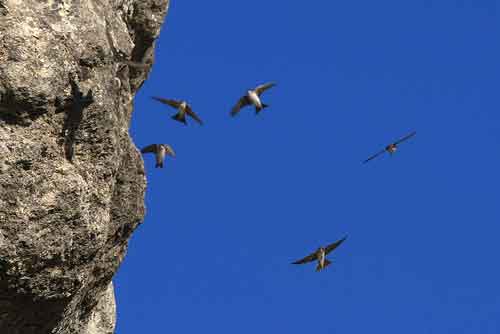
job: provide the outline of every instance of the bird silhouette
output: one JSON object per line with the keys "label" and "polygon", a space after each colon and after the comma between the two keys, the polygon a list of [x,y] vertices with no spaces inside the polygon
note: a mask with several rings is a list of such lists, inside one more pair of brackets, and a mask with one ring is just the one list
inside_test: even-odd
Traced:
{"label": "bird silhouette", "polygon": [[155,168],[163,168],[164,161],[167,155],[169,155],[173,157],[175,157],[175,153],[171,146],[166,144],[152,144],[145,147],[140,152],[144,154],[149,153],[154,153],[156,158],[156,163]]}
{"label": "bird silhouette", "polygon": [[181,100],[175,100],[158,97],[152,97],[153,99],[162,103],[170,106],[177,109],[179,111],[171,118],[187,125],[186,114],[192,118],[196,121],[202,126],[203,122],[199,116],[195,113],[193,111],[189,103],[185,101]]}
{"label": "bird silhouette", "polygon": [[315,261],[319,262],[317,264],[316,271],[320,271],[332,263],[326,257],[329,253],[335,249],[346,240],[347,237],[345,237],[325,247],[321,247],[311,254],[299,260],[291,263],[294,264],[303,264]]}
{"label": "bird silhouette", "polygon": [[245,95],[240,98],[236,105],[232,108],[231,112],[231,116],[236,116],[244,106],[254,105],[256,113],[257,114],[263,109],[268,107],[268,105],[263,103],[260,98],[261,94],[277,84],[270,82],[258,86],[254,89],[248,90]]}
{"label": "bird silhouette", "polygon": [[400,139],[388,145],[382,150],[371,156],[362,163],[366,163],[370,161],[387,152],[391,155],[395,153],[397,151],[398,147],[399,144],[407,140],[416,135],[416,131],[414,131]]}

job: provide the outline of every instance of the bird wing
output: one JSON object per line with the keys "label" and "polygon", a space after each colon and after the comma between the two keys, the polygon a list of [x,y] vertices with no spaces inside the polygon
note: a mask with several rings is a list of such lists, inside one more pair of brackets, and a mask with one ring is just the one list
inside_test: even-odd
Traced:
{"label": "bird wing", "polygon": [[175,108],[179,108],[181,101],[174,100],[170,99],[167,99],[159,97],[155,97],[153,96],[152,98],[164,104],[170,105],[171,106]]}
{"label": "bird wing", "polygon": [[232,109],[231,112],[231,116],[234,116],[238,114],[241,108],[251,104],[251,103],[247,97],[246,95],[242,97],[241,97],[239,101],[237,103]]}
{"label": "bird wing", "polygon": [[165,149],[167,154],[172,155],[170,156],[175,157],[176,155],[175,151],[173,149],[170,145],[164,145]]}
{"label": "bird wing", "polygon": [[141,153],[156,153],[157,149],[157,145],[156,144],[153,144],[149,145],[141,149]]}
{"label": "bird wing", "polygon": [[364,161],[363,163],[366,163],[381,155],[387,151],[384,149],[373,155]]}
{"label": "bird wing", "polygon": [[347,236],[329,245],[325,248],[325,253],[327,254],[334,250],[335,249],[346,240]]}
{"label": "bird wing", "polygon": [[291,263],[294,264],[302,264],[314,261],[317,259],[317,255],[316,252],[313,253],[297,261]]}
{"label": "bird wing", "polygon": [[409,139],[415,135],[416,135],[416,131],[414,131],[404,137],[396,141],[394,144],[397,145]]}
{"label": "bird wing", "polygon": [[260,96],[261,94],[270,88],[276,85],[276,84],[272,82],[268,82],[270,83],[267,83],[257,86],[254,91],[256,92],[256,94]]}
{"label": "bird wing", "polygon": [[190,106],[187,106],[186,109],[186,113],[201,125],[203,124],[203,122],[196,113],[194,113]]}

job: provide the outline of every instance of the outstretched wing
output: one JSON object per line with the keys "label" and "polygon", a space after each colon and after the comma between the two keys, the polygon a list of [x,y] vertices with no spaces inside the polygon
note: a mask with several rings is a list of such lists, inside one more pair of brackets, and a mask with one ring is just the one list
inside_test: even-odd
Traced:
{"label": "outstretched wing", "polygon": [[327,254],[334,250],[335,249],[346,240],[347,236],[329,245],[325,248],[325,253]]}
{"label": "outstretched wing", "polygon": [[297,261],[291,263],[294,264],[302,264],[314,261],[317,259],[317,255],[316,252],[313,253]]}
{"label": "outstretched wing", "polygon": [[141,149],[141,153],[156,153],[157,149],[157,145],[156,144],[153,144],[149,145]]}
{"label": "outstretched wing", "polygon": [[366,163],[370,161],[371,160],[372,160],[386,152],[385,148],[384,150],[382,150],[379,152],[373,155],[364,161],[363,163]]}
{"label": "outstretched wing", "polygon": [[416,131],[415,131],[413,132],[412,132],[404,137],[396,141],[394,144],[397,145],[407,140],[416,135]]}
{"label": "outstretched wing", "polygon": [[276,84],[272,82],[268,82],[270,83],[267,83],[260,85],[257,87],[255,89],[256,94],[260,96],[261,94],[270,88],[276,85]]}
{"label": "outstretched wing", "polygon": [[241,97],[237,104],[232,108],[231,112],[231,116],[233,116],[233,117],[237,115],[241,109],[242,108],[246,106],[251,104],[250,100],[248,99],[246,95],[242,97]]}
{"label": "outstretched wing", "polygon": [[170,99],[167,99],[159,97],[154,97],[153,95],[152,99],[156,100],[164,104],[170,105],[171,106],[175,108],[179,108],[181,101],[174,100]]}
{"label": "outstretched wing", "polygon": [[164,146],[167,154],[172,155],[170,156],[175,157],[176,155],[175,151],[173,149],[170,145],[165,144]]}
{"label": "outstretched wing", "polygon": [[203,122],[196,113],[194,113],[190,106],[187,106],[186,109],[186,113],[201,125],[203,124]]}

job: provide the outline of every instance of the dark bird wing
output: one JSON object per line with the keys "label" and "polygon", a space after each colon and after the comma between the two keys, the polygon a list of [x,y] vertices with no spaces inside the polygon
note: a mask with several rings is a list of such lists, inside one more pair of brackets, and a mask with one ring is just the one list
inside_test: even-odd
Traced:
{"label": "dark bird wing", "polygon": [[187,106],[186,109],[186,113],[201,125],[203,124],[203,122],[196,113],[194,113],[190,106]]}
{"label": "dark bird wing", "polygon": [[157,145],[156,144],[153,144],[149,145],[141,149],[141,153],[156,153],[157,149]]}
{"label": "dark bird wing", "polygon": [[315,252],[297,261],[291,263],[294,264],[302,264],[314,261],[317,259],[317,253]]}
{"label": "dark bird wing", "polygon": [[329,245],[325,248],[325,253],[328,254],[335,249],[346,240],[347,236]]}
{"label": "dark bird wing", "polygon": [[231,112],[231,116],[233,116],[233,117],[239,113],[240,109],[246,106],[251,104],[251,103],[247,97],[246,95],[242,97],[241,97],[237,104],[232,108]]}
{"label": "dark bird wing", "polygon": [[398,140],[393,144],[397,145],[407,140],[416,135],[416,131],[413,132]]}
{"label": "dark bird wing", "polygon": [[256,94],[260,96],[261,94],[270,88],[276,85],[276,84],[272,82],[268,82],[270,83],[267,83],[260,85],[257,87],[255,89]]}
{"label": "dark bird wing", "polygon": [[384,149],[373,155],[364,161],[363,163],[367,163],[368,162],[371,160],[372,160],[386,152],[386,150]]}
{"label": "dark bird wing", "polygon": [[165,104],[169,105],[175,108],[179,108],[181,101],[174,100],[170,99],[168,99],[157,97],[152,97],[153,99],[162,103]]}

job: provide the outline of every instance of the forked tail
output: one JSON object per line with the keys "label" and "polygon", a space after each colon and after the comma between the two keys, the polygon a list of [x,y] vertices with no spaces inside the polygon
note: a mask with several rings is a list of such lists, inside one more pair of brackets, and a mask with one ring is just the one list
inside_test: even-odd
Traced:
{"label": "forked tail", "polygon": [[155,168],[163,168],[164,158],[165,157],[161,154],[156,154],[156,163]]}
{"label": "forked tail", "polygon": [[261,110],[266,108],[270,106],[269,105],[262,103],[261,102],[261,106],[257,106],[255,107],[256,113],[259,113]]}
{"label": "forked tail", "polygon": [[187,124],[186,120],[186,116],[185,113],[182,113],[180,112],[176,114],[171,118],[182,123]]}
{"label": "forked tail", "polygon": [[321,266],[321,262],[320,264],[319,262],[316,268],[317,273],[318,272],[325,268],[332,263],[332,262],[326,259],[324,261],[324,266]]}

